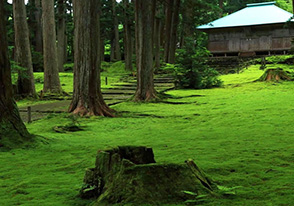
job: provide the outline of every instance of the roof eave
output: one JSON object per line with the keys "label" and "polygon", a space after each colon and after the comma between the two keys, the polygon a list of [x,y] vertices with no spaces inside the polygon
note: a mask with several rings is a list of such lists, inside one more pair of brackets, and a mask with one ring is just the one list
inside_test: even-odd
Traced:
{"label": "roof eave", "polygon": [[288,22],[279,22],[275,23],[261,24],[247,25],[231,26],[224,27],[220,27],[206,28],[197,28],[199,27],[195,28],[200,31],[206,32],[207,31],[213,30],[226,29],[231,29],[235,28],[248,27],[263,26],[276,25],[285,24]]}

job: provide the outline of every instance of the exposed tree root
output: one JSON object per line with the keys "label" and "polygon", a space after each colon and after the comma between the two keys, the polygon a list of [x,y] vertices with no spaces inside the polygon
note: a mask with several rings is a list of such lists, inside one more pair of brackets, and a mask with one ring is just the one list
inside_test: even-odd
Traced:
{"label": "exposed tree root", "polygon": [[73,104],[73,101],[69,109],[69,112],[81,116],[97,116],[110,117],[114,117],[116,116],[112,113],[115,113],[115,110],[111,109],[103,100],[98,101],[98,99],[94,104],[89,103],[88,105],[83,102],[84,101],[79,101],[79,103],[77,104]]}

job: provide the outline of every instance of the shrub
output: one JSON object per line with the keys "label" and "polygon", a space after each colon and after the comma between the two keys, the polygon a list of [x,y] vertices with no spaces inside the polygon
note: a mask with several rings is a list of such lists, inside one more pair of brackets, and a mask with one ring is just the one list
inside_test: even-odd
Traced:
{"label": "shrub", "polygon": [[64,69],[64,71],[67,71],[65,72],[69,71],[73,71],[74,67],[74,63],[67,63],[63,65]]}
{"label": "shrub", "polygon": [[175,68],[175,72],[176,86],[182,88],[204,89],[207,88],[218,87],[222,85],[222,81],[218,79],[219,73],[215,69],[211,68],[207,65],[207,59],[209,55],[209,51],[204,47],[199,46],[195,49],[195,44],[193,40],[190,41],[185,48],[178,51],[177,64]]}

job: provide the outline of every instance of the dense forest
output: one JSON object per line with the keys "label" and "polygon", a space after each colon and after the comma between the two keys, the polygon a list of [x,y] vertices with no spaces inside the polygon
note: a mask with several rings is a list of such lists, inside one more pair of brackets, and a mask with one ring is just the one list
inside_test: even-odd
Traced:
{"label": "dense forest", "polygon": [[[256,158],[261,154],[255,151],[253,140],[246,136],[242,142],[243,150],[236,140],[237,136],[247,135],[249,131],[243,132],[237,127],[231,140],[225,140],[231,125],[243,121],[251,125],[250,129],[254,130],[254,120],[249,121],[248,105],[261,98],[270,98],[280,92],[259,93],[260,89],[268,86],[261,85],[249,86],[247,80],[256,83],[256,78],[251,79],[252,74],[261,76],[261,70],[252,72],[251,67],[266,68],[266,62],[277,66],[279,60],[262,58],[254,61],[242,62],[231,75],[243,75],[245,83],[237,76],[232,81],[231,76],[223,77],[221,71],[208,64],[208,59],[212,56],[208,48],[208,34],[196,28],[245,8],[246,4],[267,2],[267,0],[80,0],[5,0],[0,2],[0,165],[15,161],[6,155],[28,150],[27,158],[33,159],[35,149],[41,157],[50,146],[51,157],[45,156],[50,163],[54,162],[53,170],[59,171],[56,161],[63,161],[61,155],[65,154],[75,156],[73,161],[67,156],[68,165],[60,170],[79,179],[75,184],[81,180],[82,169],[92,164],[88,157],[94,158],[92,152],[109,146],[141,144],[157,148],[160,161],[178,162],[177,157],[184,158],[188,155],[202,154],[190,152],[197,147],[205,157],[199,159],[204,168],[216,176],[217,183],[211,182],[192,160],[186,161],[185,166],[162,166],[155,172],[143,167],[138,168],[141,172],[152,175],[153,181],[157,180],[156,174],[168,170],[170,175],[157,176],[167,185],[174,177],[176,183],[184,187],[194,181],[202,185],[190,187],[200,191],[199,195],[183,188],[178,198],[170,198],[177,203],[186,201],[186,204],[206,204],[206,199],[215,198],[209,205],[220,205],[217,201],[232,206],[236,188],[245,181],[239,176],[251,174],[252,179],[260,178],[250,173],[253,169],[243,164],[245,160],[240,157],[238,164],[241,168],[233,168],[234,160],[226,165],[224,171],[213,168],[219,164],[217,160],[231,156],[226,153],[226,146],[234,142],[232,157],[246,151],[246,141],[253,145],[248,146],[251,153],[245,158]],[[87,171],[84,181],[89,185],[85,186],[82,197],[86,199],[96,197],[91,192],[102,194],[101,201],[105,198],[119,204],[133,195],[127,188],[129,193],[118,192],[115,188],[126,189],[120,185],[136,185],[140,190],[141,200],[156,205],[162,196],[144,196],[145,190],[140,181],[153,186],[148,177],[128,169],[130,163],[121,160],[126,157],[140,164],[155,163],[153,152],[145,148],[142,154],[133,148],[117,147],[120,149],[105,150],[108,155],[98,153],[95,168]],[[80,186],[74,186],[76,191],[69,193],[75,198],[67,204],[52,197],[52,205],[87,205],[94,199],[84,200],[76,196]],[[253,90],[257,92],[236,100],[235,104],[227,109],[225,99],[238,98],[235,94],[219,89],[229,89],[248,95]],[[293,14],[294,0],[277,0],[275,5]],[[26,199],[22,197],[11,204],[6,202],[2,205],[17,205],[29,201],[33,201],[25,205],[38,205],[40,200]],[[259,205],[265,200],[260,192],[258,197],[249,193],[250,205],[257,199]],[[4,179],[10,181],[5,172],[0,170],[0,185],[7,193]],[[267,147],[279,147],[264,140],[261,151],[271,155]],[[164,185],[164,191],[174,197],[178,195],[168,186]],[[281,170],[271,169],[266,162],[265,176]],[[206,133],[218,136],[220,132],[223,142],[218,142]],[[37,105],[35,112],[36,119],[32,120],[31,105]],[[262,181],[266,182],[271,177],[263,177],[255,183],[260,187]],[[199,147],[193,137],[202,134]],[[230,182],[231,177],[222,182],[222,176],[231,175],[235,182]],[[241,196],[247,196],[249,188],[241,189]],[[109,191],[105,192],[106,181],[119,183],[107,186]],[[269,108],[276,108],[276,104],[262,107],[259,111]],[[208,167],[206,157],[216,161]],[[15,192],[14,198],[21,195],[26,196],[26,192]],[[286,83],[280,91],[285,92],[290,86]],[[283,72],[285,79],[290,80],[289,72]],[[42,158],[36,158],[38,163],[31,163],[37,168]],[[266,114],[260,116],[261,125],[267,122],[263,118]],[[220,144],[221,153],[217,151],[214,144]],[[123,101],[117,100],[120,93],[124,94]],[[80,172],[67,171],[71,166]],[[134,172],[135,177],[130,177],[126,171]],[[287,153],[288,157],[293,163],[293,154]],[[253,166],[258,165],[259,160],[253,159]],[[238,117],[231,117],[230,108]],[[242,197],[237,197],[237,202],[242,204]],[[58,187],[58,183],[52,180],[53,187]],[[109,168],[101,172],[99,166]],[[88,186],[96,181],[95,188]],[[195,180],[184,177],[196,176]],[[152,202],[149,197],[159,198]],[[173,129],[178,136],[174,139]],[[280,202],[290,201],[288,197]],[[247,85],[249,90],[241,90]],[[113,170],[120,172],[112,175]],[[221,184],[230,184],[222,188]],[[287,56],[286,63],[292,56]],[[264,128],[260,133],[267,132]],[[72,153],[71,146],[76,150]],[[119,86],[119,92],[114,89]],[[223,110],[218,113],[220,106]],[[132,183],[125,181],[129,178]],[[276,131],[271,131],[270,136]]]}

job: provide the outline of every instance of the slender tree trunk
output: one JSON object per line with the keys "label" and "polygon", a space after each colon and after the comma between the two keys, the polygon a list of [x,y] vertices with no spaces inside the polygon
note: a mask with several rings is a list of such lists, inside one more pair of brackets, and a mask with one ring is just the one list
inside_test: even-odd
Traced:
{"label": "slender tree trunk", "polygon": [[43,43],[42,26],[42,14],[41,1],[39,0],[34,0],[35,2],[35,19],[36,23],[35,34],[35,50],[38,52],[43,53]]}
{"label": "slender tree trunk", "polygon": [[137,65],[137,90],[134,99],[136,101],[147,101],[152,100],[156,98],[156,92],[154,88],[153,73],[153,37],[154,19],[155,13],[154,15],[155,0],[136,0],[136,10],[135,8],[136,16],[136,33]]}
{"label": "slender tree trunk", "polygon": [[4,5],[6,1],[0,1],[0,147],[9,147],[14,144],[18,144],[23,142],[29,138],[30,136],[25,126],[20,118],[18,110],[16,105],[13,99],[13,95],[11,77],[11,72],[10,63],[8,55],[8,48],[6,28],[6,18],[4,9]]}
{"label": "slender tree trunk", "polygon": [[115,54],[115,44],[114,37],[112,37],[110,43],[110,60],[111,62],[115,62],[116,61]]}
{"label": "slender tree trunk", "polygon": [[133,48],[132,41],[132,33],[131,29],[132,23],[130,20],[129,12],[128,12],[130,8],[129,4],[129,0],[124,0],[124,16],[125,20],[124,25],[124,46],[125,64],[125,69],[129,71],[131,71],[133,70],[132,61]]}
{"label": "slender tree trunk", "polygon": [[224,0],[219,0],[219,7],[221,11],[220,12],[220,17],[224,16],[223,15],[223,8]]}
{"label": "slender tree trunk", "polygon": [[171,41],[171,37],[172,23],[173,10],[174,4],[174,0],[167,0],[166,3],[166,14],[165,31],[165,52],[164,54],[165,62],[169,62],[169,57]]}
{"label": "slender tree trunk", "polygon": [[179,13],[181,0],[174,0],[174,6],[172,14],[171,32],[170,33],[170,42],[169,51],[168,62],[173,64],[175,63],[176,45],[177,47],[178,38],[177,34],[179,22]]}
{"label": "slender tree trunk", "polygon": [[19,66],[23,67],[25,70],[18,71],[18,94],[24,97],[31,96],[36,96],[35,88],[33,71],[31,51],[29,37],[29,31],[28,27],[26,10],[24,0],[14,0],[13,3],[14,26],[15,34],[15,49],[16,53],[15,56],[15,60]]}
{"label": "slender tree trunk", "polygon": [[159,18],[155,18],[154,33],[154,50],[155,64],[155,68],[158,69],[161,67],[160,56],[161,56],[160,51],[160,41],[161,35],[160,35],[162,23],[161,24],[161,19]]}
{"label": "slender tree trunk", "polygon": [[66,3],[65,0],[58,0],[58,24],[57,31],[58,37],[57,35],[58,47],[58,68],[59,72],[63,72],[64,71],[64,67],[63,67],[65,60],[65,55],[64,53],[66,45],[65,42],[65,3]]}
{"label": "slender tree trunk", "polygon": [[78,114],[82,116],[87,115],[113,116],[112,111],[105,103],[102,96],[100,83],[100,65],[101,63],[99,54],[100,50],[100,7],[101,9],[100,0],[90,0],[84,1],[78,0],[74,0],[75,39],[74,38],[75,54],[74,77],[74,90],[73,99],[70,106],[69,111],[75,114]]}
{"label": "slender tree trunk", "polygon": [[105,43],[104,37],[101,37],[100,42],[100,52],[101,62],[104,61],[105,61],[105,45],[104,41]]}
{"label": "slender tree trunk", "polygon": [[43,10],[42,14],[43,24],[43,33],[44,61],[44,92],[48,92],[59,93],[62,91],[61,89],[59,76],[57,64],[57,60],[56,37],[55,23],[54,8],[54,0],[42,0],[42,6]]}
{"label": "slender tree trunk", "polygon": [[113,47],[114,55],[114,61],[120,61],[121,59],[121,51],[119,41],[119,32],[118,25],[119,27],[118,20],[116,9],[116,4],[117,4],[116,0],[111,0],[112,2],[112,6],[113,22],[113,29],[114,35],[112,47],[113,45],[114,49]]}
{"label": "slender tree trunk", "polygon": [[195,3],[194,0],[185,0],[183,7],[183,29],[182,46],[184,47],[186,43],[185,39],[188,38],[193,38],[194,36],[195,29],[194,22],[194,8]]}
{"label": "slender tree trunk", "polygon": [[67,48],[68,44],[67,46],[68,38],[66,34],[65,33],[64,43],[65,47],[64,45],[64,60],[63,64],[66,64],[67,62],[68,55]]}

